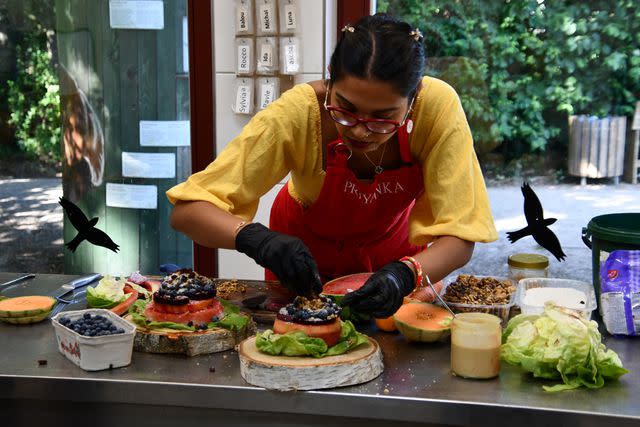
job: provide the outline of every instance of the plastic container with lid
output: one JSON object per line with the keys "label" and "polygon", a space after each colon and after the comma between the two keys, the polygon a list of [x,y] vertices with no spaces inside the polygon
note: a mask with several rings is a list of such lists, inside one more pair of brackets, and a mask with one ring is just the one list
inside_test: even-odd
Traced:
{"label": "plastic container with lid", "polygon": [[485,313],[462,313],[456,315],[451,324],[451,369],[455,375],[467,378],[482,379],[494,378],[499,375],[500,367],[500,354],[502,330],[501,325],[501,319],[493,315]]}
{"label": "plastic container with lid", "polygon": [[[519,281],[516,293],[516,304],[520,307],[522,314],[541,314],[544,310],[544,302],[551,301],[558,305],[575,311],[581,314],[585,319],[590,319],[593,311],[597,306],[596,298],[593,286],[589,283],[581,281],[575,280],[555,278],[527,278]],[[545,297],[532,304],[527,298],[527,292],[536,288],[546,288]],[[578,291],[584,294],[584,301],[574,301],[573,295]],[[573,291],[570,293],[565,290]]]}
{"label": "plastic container with lid", "polygon": [[510,255],[508,258],[509,272],[509,277],[516,282],[525,278],[548,277],[549,267],[549,259],[545,256],[540,254],[526,253],[518,253]]}

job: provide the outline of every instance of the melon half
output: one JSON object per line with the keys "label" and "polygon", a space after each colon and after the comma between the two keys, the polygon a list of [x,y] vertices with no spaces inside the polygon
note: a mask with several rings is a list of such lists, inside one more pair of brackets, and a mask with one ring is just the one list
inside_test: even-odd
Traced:
{"label": "melon half", "polygon": [[406,339],[410,341],[424,342],[445,341],[450,335],[450,327],[453,316],[445,309],[430,303],[414,302],[404,303],[392,317],[397,328]]}
{"label": "melon half", "polygon": [[372,274],[370,271],[365,273],[358,273],[345,276],[334,279],[324,284],[323,288],[322,295],[332,299],[343,308],[342,309],[340,317],[344,320],[349,320],[355,323],[370,321],[370,316],[367,314],[361,313],[354,311],[349,307],[342,307],[342,302],[343,297],[348,293],[355,291],[362,287],[367,280]]}

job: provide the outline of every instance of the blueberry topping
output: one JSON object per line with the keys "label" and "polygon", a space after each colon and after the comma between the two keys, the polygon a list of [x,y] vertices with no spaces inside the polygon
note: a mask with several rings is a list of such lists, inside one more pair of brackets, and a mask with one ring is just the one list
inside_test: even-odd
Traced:
{"label": "blueberry topping", "polygon": [[109,319],[101,315],[91,315],[91,313],[84,313],[82,316],[73,321],[66,317],[60,318],[60,324],[84,336],[101,336],[118,334],[122,334],[125,332],[123,328],[118,327]]}

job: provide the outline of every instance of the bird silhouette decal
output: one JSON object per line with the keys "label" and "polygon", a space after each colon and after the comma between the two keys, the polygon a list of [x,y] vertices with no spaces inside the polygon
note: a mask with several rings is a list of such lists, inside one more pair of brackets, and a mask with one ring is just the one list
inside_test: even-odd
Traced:
{"label": "bird silhouette decal", "polygon": [[526,227],[516,231],[511,232],[507,232],[508,239],[513,243],[526,236],[531,235],[537,243],[546,249],[554,255],[558,261],[563,261],[566,256],[562,249],[557,236],[547,227],[556,222],[557,218],[544,218],[543,208],[537,196],[526,181],[521,188],[524,198],[524,212],[527,223]]}
{"label": "bird silhouette decal", "polygon": [[97,216],[89,220],[78,206],[61,196],[59,203],[63,208],[69,220],[78,233],[71,241],[64,245],[71,251],[74,252],[82,241],[86,240],[90,243],[107,248],[117,253],[120,248],[106,233],[95,227],[98,221]]}

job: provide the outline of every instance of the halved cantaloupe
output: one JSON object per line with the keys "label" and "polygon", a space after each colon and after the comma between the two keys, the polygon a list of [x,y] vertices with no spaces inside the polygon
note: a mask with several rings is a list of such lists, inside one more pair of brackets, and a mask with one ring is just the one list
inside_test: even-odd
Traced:
{"label": "halved cantaloupe", "polygon": [[54,298],[46,296],[24,296],[20,297],[11,298],[0,301],[0,317],[7,318],[11,318],[30,317],[39,315],[43,313],[47,313],[51,311],[56,302]]}
{"label": "halved cantaloupe", "polygon": [[414,302],[410,302],[402,305],[400,309],[393,315],[394,322],[397,328],[407,340],[411,341],[426,342],[442,341],[447,339],[450,334],[450,325],[453,318],[451,314],[445,309],[430,303]]}
{"label": "halved cantaloupe", "polygon": [[[345,276],[334,279],[324,284],[323,287],[322,295],[330,298],[340,305],[344,296],[348,293],[355,291],[362,287],[367,280],[372,274],[370,271],[365,273],[358,273]],[[361,313],[354,311],[349,307],[343,307],[340,317],[344,320],[349,320],[355,323],[358,323],[370,321],[370,316],[367,314]]]}
{"label": "halved cantaloupe", "polygon": [[0,317],[0,322],[18,325],[23,325],[37,323],[42,321],[46,319],[50,315],[51,311],[47,311],[34,316],[16,317]]}
{"label": "halved cantaloupe", "polygon": [[[431,302],[435,301],[436,297],[433,291],[430,287],[423,287],[415,290],[403,299],[403,304],[406,304],[410,302]],[[398,330],[392,316],[385,318],[375,318],[375,323],[379,330],[391,332]],[[433,285],[436,291],[437,292],[441,292],[444,283],[440,280]]]}

